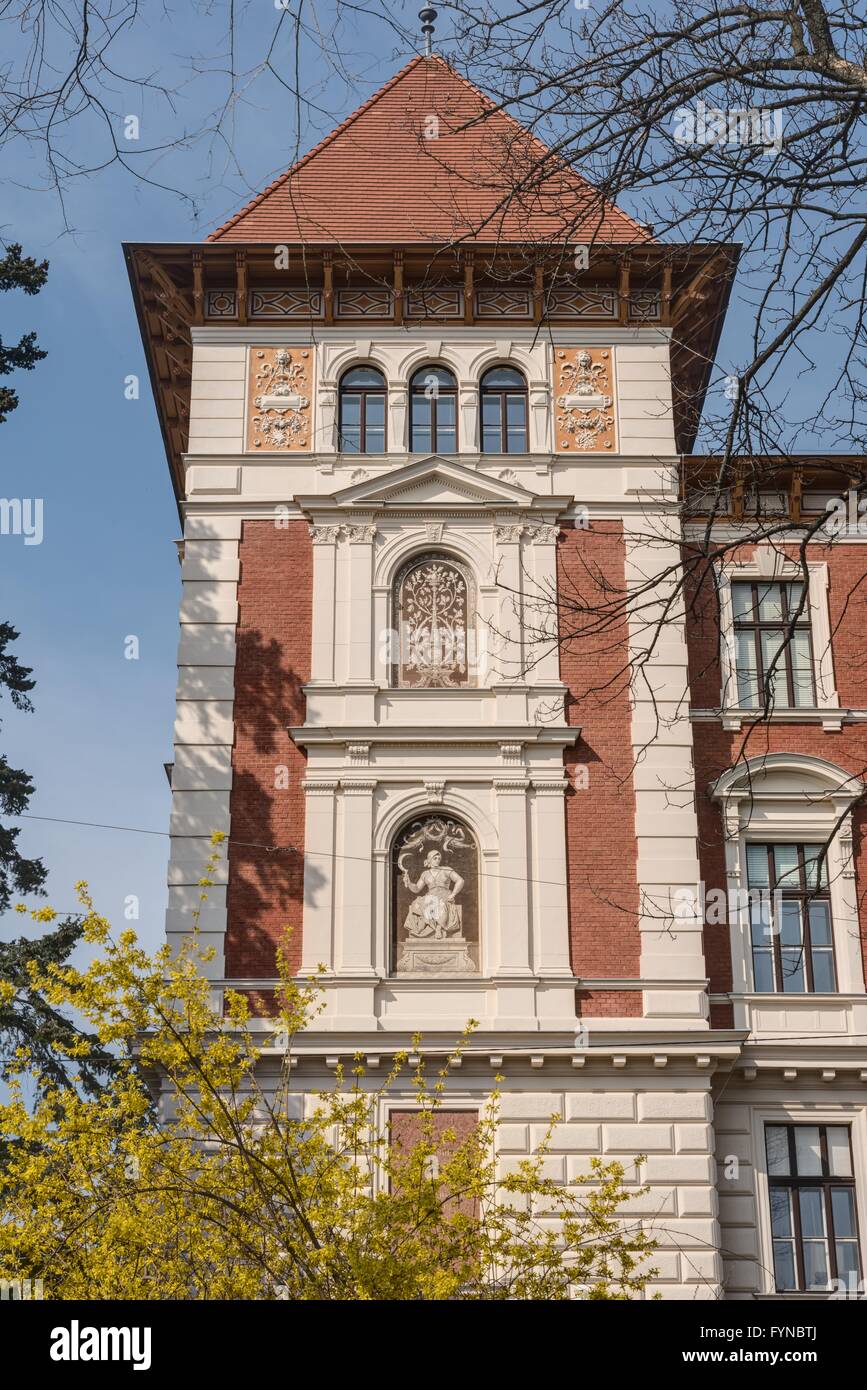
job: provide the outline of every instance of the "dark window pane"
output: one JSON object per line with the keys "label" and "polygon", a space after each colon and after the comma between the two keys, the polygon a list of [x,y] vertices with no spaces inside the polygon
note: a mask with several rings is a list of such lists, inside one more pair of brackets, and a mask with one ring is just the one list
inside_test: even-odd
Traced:
{"label": "dark window pane", "polygon": [[341,451],[347,453],[359,453],[361,448],[360,439],[360,431],[358,427],[353,427],[349,429],[344,428],[341,434]]}
{"label": "dark window pane", "polygon": [[854,1197],[853,1189],[841,1187],[831,1189],[832,1215],[835,1236],[837,1240],[855,1239],[856,1235]]}
{"label": "dark window pane", "polygon": [[342,399],[341,410],[341,416],[344,426],[355,426],[359,424],[361,417],[361,397],[358,395],[347,395]]}
{"label": "dark window pane", "polygon": [[768,855],[766,845],[748,844],[746,849],[747,859],[748,879],[750,887],[767,887],[769,883],[768,868]]}
{"label": "dark window pane", "polygon": [[385,397],[378,394],[371,394],[366,396],[366,421],[368,428],[384,428],[385,414]]}
{"label": "dark window pane", "polygon": [[800,993],[805,992],[805,965],[803,947],[787,947],[781,949],[781,968],[783,987],[783,992]]}
{"label": "dark window pane", "polygon": [[835,1243],[838,1277],[844,1281],[855,1293],[860,1276],[860,1271],[857,1242],[853,1241]]}
{"label": "dark window pane", "polygon": [[753,615],[752,584],[737,582],[732,584],[731,589],[734,616],[736,620],[741,619],[752,621]]}
{"label": "dark window pane", "polygon": [[343,376],[341,383],[342,387],[355,387],[370,386],[384,388],[385,380],[381,372],[371,367],[358,367],[352,369]]}
{"label": "dark window pane", "polygon": [[523,389],[525,385],[524,379],[519,371],[504,367],[497,367],[488,371],[482,378],[481,385],[483,391],[487,388],[518,388]]}
{"label": "dark window pane", "polygon": [[774,855],[775,869],[778,886],[797,889],[800,885],[800,874],[798,848],[795,844],[782,844],[774,846]]}
{"label": "dark window pane", "polygon": [[413,425],[413,438],[410,439],[410,453],[431,453],[431,431],[427,430],[423,430],[417,425]]}
{"label": "dark window pane", "polygon": [[795,1269],[794,1250],[792,1244],[774,1241],[775,1282],[778,1290],[793,1290],[797,1288]]}
{"label": "dark window pane", "polygon": [[820,901],[812,901],[808,906],[811,941],[814,946],[828,946],[832,944],[831,935],[829,903]]}
{"label": "dark window pane", "polygon": [[777,1176],[782,1175],[786,1176],[790,1175],[789,1158],[788,1131],[786,1127],[769,1125],[766,1129],[766,1149],[769,1175]]}
{"label": "dark window pane", "polygon": [[455,453],[457,450],[456,433],[453,427],[444,427],[438,424],[437,431],[436,447],[439,452],[444,453]]}
{"label": "dark window pane", "polygon": [[438,431],[445,429],[454,430],[456,415],[456,398],[452,395],[441,395],[437,402],[437,425]]}
{"label": "dark window pane", "polygon": [[791,1190],[783,1187],[771,1187],[770,1194],[772,1225],[772,1233],[775,1238],[791,1238],[793,1231],[791,1209]]}
{"label": "dark window pane", "polygon": [[778,902],[780,940],[782,946],[800,946],[802,940],[801,905],[799,901],[784,899]]}
{"label": "dark window pane", "polygon": [[829,1125],[826,1129],[826,1138],[830,1175],[837,1177],[852,1177],[852,1162],[849,1130],[847,1126]]}
{"label": "dark window pane", "polygon": [[820,1176],[822,1172],[819,1126],[809,1125],[798,1125],[794,1127],[797,1169],[797,1176]]}
{"label": "dark window pane", "polygon": [[813,976],[813,988],[815,992],[823,992],[832,993],[836,991],[836,981],[833,954],[831,950],[824,949],[820,950],[814,950],[812,958]]}
{"label": "dark window pane", "polygon": [[754,988],[756,992],[775,992],[776,987],[775,983],[773,959],[772,952],[765,950],[758,950],[753,952],[754,974]]}
{"label": "dark window pane", "polygon": [[828,1251],[826,1243],[817,1241],[805,1241],[803,1246],[805,1279],[805,1286],[807,1290],[818,1290],[827,1288],[829,1284]]}
{"label": "dark window pane", "polygon": [[380,429],[372,429],[368,428],[366,435],[366,443],[365,452],[370,453],[383,453],[385,450],[385,444],[384,431]]}
{"label": "dark window pane", "polygon": [[419,369],[412,377],[411,388],[414,392],[418,391],[431,393],[434,387],[442,388],[456,390],[456,382],[453,374],[446,368],[435,366],[427,366]]}
{"label": "dark window pane", "polygon": [[827,887],[827,874],[828,870],[827,853],[822,854],[823,846],[815,844],[806,844],[804,848],[805,868],[807,884],[811,887],[821,886]]}
{"label": "dark window pane", "polygon": [[757,587],[759,620],[763,622],[780,622],[783,616],[782,600],[782,590],[780,585],[775,583],[767,584],[759,583]]}
{"label": "dark window pane", "polygon": [[822,1191],[818,1189],[801,1189],[799,1194],[801,1231],[803,1239],[819,1238],[824,1239],[825,1233],[824,1210],[824,1195]]}

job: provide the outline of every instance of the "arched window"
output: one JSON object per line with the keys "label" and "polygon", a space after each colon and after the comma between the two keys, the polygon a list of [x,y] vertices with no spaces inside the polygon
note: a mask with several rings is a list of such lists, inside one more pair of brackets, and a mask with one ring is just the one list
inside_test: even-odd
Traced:
{"label": "arched window", "polygon": [[391,864],[392,886],[392,969],[396,975],[437,976],[479,973],[480,963],[478,848],[472,834],[462,822],[444,813],[431,812],[418,815],[398,832],[392,846]]}
{"label": "arched window", "polygon": [[393,664],[393,683],[400,688],[462,688],[476,683],[474,678],[477,662],[471,579],[461,566],[445,555],[434,553],[416,557],[406,565],[397,577],[394,592],[394,626],[400,646]]}
{"label": "arched window", "polygon": [[444,367],[426,366],[415,372],[410,381],[410,453],[455,453],[457,449],[457,384],[454,375]]}
{"label": "arched window", "polygon": [[358,366],[347,371],[341,379],[339,393],[339,449],[345,453],[384,453],[386,438],[385,414],[386,408],[386,382],[381,372],[372,366]]}
{"label": "arched window", "polygon": [[528,406],[526,381],[520,371],[499,365],[487,371],[481,379],[481,421],[482,451],[486,453],[523,453],[528,451]]}

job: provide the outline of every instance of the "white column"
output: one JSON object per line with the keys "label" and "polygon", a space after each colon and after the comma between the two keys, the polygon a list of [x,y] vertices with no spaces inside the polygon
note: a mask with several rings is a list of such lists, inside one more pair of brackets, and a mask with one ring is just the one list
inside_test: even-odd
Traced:
{"label": "white column", "polygon": [[341,891],[337,925],[337,974],[370,977],[375,976],[373,939],[373,870],[372,857],[374,794],[376,783],[372,780],[342,779]]}
{"label": "white column", "polygon": [[499,948],[492,974],[510,976],[531,976],[530,953],[531,931],[529,892],[530,873],[527,804],[527,786],[525,778],[495,778],[494,784],[497,800],[497,817],[499,844]]}
{"label": "white column", "polygon": [[337,449],[337,381],[323,381],[318,392],[318,406],[316,414],[315,449],[318,453],[334,454]]}
{"label": "white column", "polygon": [[495,661],[495,679],[509,683],[520,682],[524,680],[521,622],[521,536],[524,528],[521,524],[510,521],[495,526],[496,554],[496,574],[500,597],[497,625],[499,636]]}
{"label": "white column", "polygon": [[534,380],[529,383],[529,405],[528,440],[530,452],[537,453],[548,453],[552,451],[551,413],[550,404],[550,390],[547,380]]}
{"label": "white column", "polygon": [[406,454],[408,445],[406,424],[407,404],[407,386],[403,380],[388,381],[388,403],[387,450],[388,454]]}
{"label": "white column", "polygon": [[557,593],[557,545],[560,527],[554,523],[542,521],[538,523],[532,522],[526,528],[525,539],[529,544],[524,553],[527,558],[526,565],[532,576],[532,593],[524,597],[526,625],[533,630],[533,651],[525,650],[525,659],[532,662],[532,683],[560,683],[560,651],[558,643],[558,615],[552,599]]}
{"label": "white column", "polygon": [[562,778],[556,779],[533,778],[533,886],[532,890],[533,918],[533,966],[536,974],[565,974],[572,978],[569,944],[565,811],[566,781]]}
{"label": "white column", "polygon": [[336,575],[336,552],[340,527],[335,525],[314,525],[309,528],[313,544],[312,650],[311,655],[311,682],[331,684],[334,680]]}
{"label": "white column", "polygon": [[461,381],[459,388],[458,454],[478,454],[480,450],[479,395],[477,383],[471,381]]}
{"label": "white column", "polygon": [[334,968],[334,900],[336,801],[338,782],[309,780],[301,783],[306,793],[304,903],[302,929],[302,973],[312,972],[322,965],[331,973]]}
{"label": "white column", "polygon": [[365,523],[344,527],[350,545],[349,646],[349,683],[370,684],[373,679],[372,659],[373,655],[372,598],[374,528],[373,524]]}

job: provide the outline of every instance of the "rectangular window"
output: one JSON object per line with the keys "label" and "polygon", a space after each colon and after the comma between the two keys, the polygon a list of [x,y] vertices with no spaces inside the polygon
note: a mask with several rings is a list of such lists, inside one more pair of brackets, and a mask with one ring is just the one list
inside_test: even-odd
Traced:
{"label": "rectangular window", "polygon": [[835,992],[837,988],[833,944],[831,911],[826,857],[822,858],[822,846],[815,844],[748,844],[746,848],[753,978],[755,992]]}
{"label": "rectangular window", "polygon": [[846,1125],[768,1125],[765,1130],[776,1291],[826,1291],[838,1287],[831,1281],[842,1280],[847,1287],[857,1287],[861,1269],[850,1130]]}
{"label": "rectangular window", "polygon": [[734,581],[731,587],[734,621],[735,659],[739,705],[754,708],[772,707],[781,708],[811,707],[815,705],[812,645],[808,602],[799,610],[804,592],[803,582]]}

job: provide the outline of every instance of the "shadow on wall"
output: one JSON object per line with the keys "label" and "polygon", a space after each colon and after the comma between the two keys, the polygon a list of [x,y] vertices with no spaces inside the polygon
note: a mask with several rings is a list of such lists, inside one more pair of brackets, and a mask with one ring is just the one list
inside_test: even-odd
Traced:
{"label": "shadow on wall", "polygon": [[[239,631],[235,673],[235,739],[231,801],[231,840],[226,949],[226,972],[229,977],[274,976],[275,950],[288,928],[292,933],[287,952],[293,970],[299,967],[304,890],[304,861],[303,852],[305,796],[301,783],[306,771],[306,757],[287,734],[288,726],[305,722],[303,678],[286,659],[281,642],[256,630]],[[311,866],[307,887],[314,892],[325,883],[325,867]]]}

